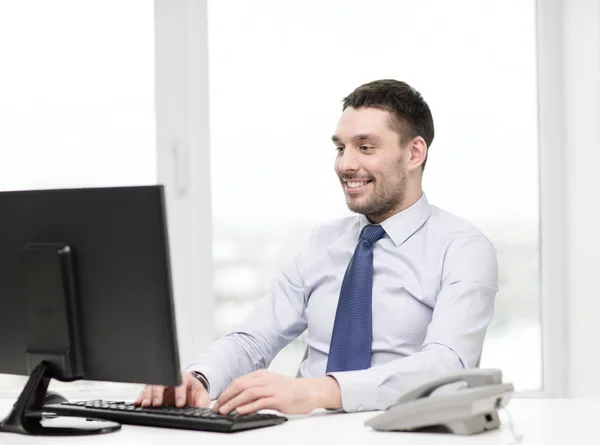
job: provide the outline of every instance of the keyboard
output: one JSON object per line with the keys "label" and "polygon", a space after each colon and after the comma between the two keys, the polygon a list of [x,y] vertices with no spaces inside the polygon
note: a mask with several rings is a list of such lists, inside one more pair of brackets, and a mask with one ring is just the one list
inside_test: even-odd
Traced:
{"label": "keyboard", "polygon": [[243,415],[233,414],[223,415],[206,408],[197,408],[189,407],[179,408],[168,406],[143,408],[127,402],[121,401],[91,400],[85,401],[64,402],[59,404],[45,405],[43,409],[44,413],[53,413],[59,415],[92,418],[112,421],[125,424],[219,432],[234,432],[277,425],[286,422],[287,418],[280,415],[257,413]]}

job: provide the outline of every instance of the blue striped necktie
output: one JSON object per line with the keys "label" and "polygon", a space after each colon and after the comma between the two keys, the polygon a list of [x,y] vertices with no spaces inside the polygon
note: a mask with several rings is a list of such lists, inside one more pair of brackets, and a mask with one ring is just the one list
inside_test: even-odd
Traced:
{"label": "blue striped necktie", "polygon": [[368,369],[371,364],[372,326],[372,297],[373,275],[373,245],[385,234],[385,230],[379,225],[368,225],[363,228],[358,244],[347,268],[342,285],[336,313],[328,359],[326,372],[347,371],[353,370]]}

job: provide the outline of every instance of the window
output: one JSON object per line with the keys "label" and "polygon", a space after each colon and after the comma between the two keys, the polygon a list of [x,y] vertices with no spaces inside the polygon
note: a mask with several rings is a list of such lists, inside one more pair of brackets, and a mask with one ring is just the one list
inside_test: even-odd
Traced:
{"label": "window", "polygon": [[[500,287],[494,320],[488,331],[481,367],[500,367],[518,391],[539,390],[542,386],[541,356],[539,210],[535,28],[535,1],[500,2],[475,0],[410,2],[398,0],[305,2],[213,0],[208,2],[213,227],[217,332],[219,336],[234,326],[267,291],[281,265],[301,248],[315,224],[349,214],[333,169],[334,151],[329,140],[341,111],[341,99],[361,83],[380,78],[403,79],[423,93],[434,114],[436,133],[424,177],[424,188],[431,203],[472,221],[488,235],[497,248],[500,268]],[[294,376],[305,348],[301,340],[284,349],[271,366],[273,370]]]}
{"label": "window", "polygon": [[[75,0],[29,1],[3,2],[0,6],[0,52],[3,56],[3,69],[0,84],[0,120],[2,127],[0,136],[0,190],[152,184],[157,182],[154,92],[154,3],[142,0],[122,2],[117,0],[85,2]],[[25,378],[0,375],[0,387],[9,387],[20,391]],[[93,386],[93,382],[77,382],[78,387]]]}

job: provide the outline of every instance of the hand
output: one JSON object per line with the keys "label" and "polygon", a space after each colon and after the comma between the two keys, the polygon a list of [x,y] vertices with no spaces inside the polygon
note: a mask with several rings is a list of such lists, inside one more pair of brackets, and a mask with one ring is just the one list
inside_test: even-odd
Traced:
{"label": "hand", "polygon": [[327,376],[319,378],[291,378],[271,373],[265,370],[259,370],[235,380],[226,388],[218,399],[213,409],[222,414],[227,414],[235,409],[238,414],[246,414],[263,409],[273,409],[283,413],[292,414],[306,414],[317,408],[327,408],[334,409],[341,408],[341,396],[338,384],[334,378]]}
{"label": "hand", "polygon": [[134,403],[136,405],[140,405],[144,407],[167,405],[173,405],[179,407],[189,406],[198,407],[208,407],[210,403],[210,396],[200,381],[187,372],[181,372],[182,384],[176,387],[167,387],[160,385],[147,385],[138,396]]}

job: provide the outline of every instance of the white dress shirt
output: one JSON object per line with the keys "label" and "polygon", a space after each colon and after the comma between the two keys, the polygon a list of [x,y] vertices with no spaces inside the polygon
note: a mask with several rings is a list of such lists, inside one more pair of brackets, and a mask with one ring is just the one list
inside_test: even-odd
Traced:
{"label": "white dress shirt", "polygon": [[[475,366],[481,353],[487,328],[492,318],[498,283],[496,250],[485,235],[470,223],[431,205],[424,194],[415,204],[380,223],[387,233],[373,247],[373,336],[371,369],[331,373],[340,386],[343,409],[348,412],[386,408],[423,376],[452,372]],[[211,384],[211,398],[216,398],[232,380],[255,370],[267,367],[279,351],[307,329],[308,355],[299,368],[302,377],[325,376],[329,348],[342,281],[347,267],[356,247],[362,227],[371,223],[363,214],[329,222],[314,230],[306,247],[277,276],[270,291],[236,330],[211,345],[194,360],[187,369],[202,372]]]}

